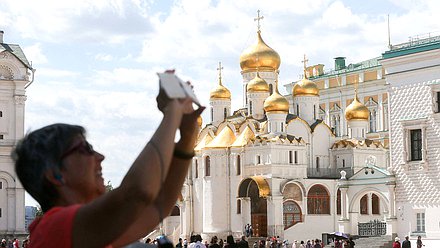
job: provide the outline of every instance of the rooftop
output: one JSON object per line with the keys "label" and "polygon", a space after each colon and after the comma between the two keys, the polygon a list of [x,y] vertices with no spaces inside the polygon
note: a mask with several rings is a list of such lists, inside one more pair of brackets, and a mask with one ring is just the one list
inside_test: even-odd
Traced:
{"label": "rooftop", "polygon": [[429,34],[419,35],[413,37],[409,37],[409,41],[407,42],[395,45],[390,45],[390,50],[383,53],[383,59],[386,59],[410,54],[427,51],[435,49],[440,49],[440,35],[434,36],[430,32]]}

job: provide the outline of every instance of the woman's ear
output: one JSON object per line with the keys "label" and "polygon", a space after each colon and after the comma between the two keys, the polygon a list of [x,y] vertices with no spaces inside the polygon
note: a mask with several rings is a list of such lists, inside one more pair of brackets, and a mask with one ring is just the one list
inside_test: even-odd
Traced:
{"label": "woman's ear", "polygon": [[47,170],[45,173],[45,177],[53,184],[57,186],[61,186],[65,183],[61,173],[58,170],[58,172],[55,170]]}

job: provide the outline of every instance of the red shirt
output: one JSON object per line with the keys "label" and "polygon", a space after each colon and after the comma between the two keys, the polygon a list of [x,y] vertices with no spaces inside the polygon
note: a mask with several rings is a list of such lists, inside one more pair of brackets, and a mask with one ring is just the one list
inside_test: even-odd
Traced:
{"label": "red shirt", "polygon": [[55,207],[51,209],[43,215],[43,217],[38,218],[33,221],[29,228],[30,232],[30,242],[29,247],[34,248],[72,248],[72,241],[73,221],[78,209],[82,206],[78,204],[66,207]]}

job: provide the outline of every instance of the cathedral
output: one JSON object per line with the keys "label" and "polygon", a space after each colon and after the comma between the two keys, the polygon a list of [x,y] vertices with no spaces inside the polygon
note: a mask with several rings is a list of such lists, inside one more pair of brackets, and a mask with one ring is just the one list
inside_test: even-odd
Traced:
{"label": "cathedral", "polygon": [[332,108],[346,107],[341,111],[343,121],[339,120],[331,125],[330,114],[323,113],[329,100],[328,94],[321,100],[322,94],[317,80],[320,75],[314,67],[307,67],[305,57],[303,79],[285,87],[291,90],[291,95],[284,96],[279,93],[278,77],[281,60],[279,54],[263,41],[262,33],[259,27],[256,36],[256,43],[244,51],[239,58],[243,83],[243,108],[231,111],[231,93],[222,82],[221,65],[217,85],[210,93],[210,121],[202,127],[195,149],[196,154],[182,193],[182,200],[180,204],[180,231],[183,236],[200,232],[205,239],[215,235],[225,237],[230,234],[238,237],[242,235],[246,224],[252,224],[254,237],[278,236],[290,240],[321,238],[321,234],[339,231],[355,235],[368,230],[357,227],[359,223],[379,223],[381,235],[391,235],[396,232],[392,225],[395,218],[394,204],[396,177],[388,170],[389,164],[388,136],[380,138],[369,138],[371,112],[357,92],[357,78],[348,83],[351,87],[343,104],[333,104]]}
{"label": "cathedral", "polygon": [[246,225],[251,224],[254,237],[279,236],[290,241],[320,238],[324,240],[333,232],[340,232],[359,237],[382,237],[385,245],[397,236],[402,238],[407,235],[414,241],[419,236],[435,245],[440,245],[440,172],[440,36],[427,36],[396,45],[389,45],[389,49],[379,56],[357,63],[345,64],[345,57],[335,57],[335,68],[326,72],[322,64],[307,66],[305,56],[303,76],[301,80],[283,85],[289,94],[284,96],[279,93],[279,81],[280,55],[265,42],[258,23],[255,44],[244,50],[240,57],[242,81],[242,108],[231,110],[231,93],[223,81],[220,63],[217,86],[210,92],[210,121],[198,120],[201,128],[195,149],[196,153],[183,188],[181,197],[172,213],[161,226],[160,231],[175,238],[199,234],[206,240],[215,235],[224,238],[230,234],[237,238],[244,234]]}

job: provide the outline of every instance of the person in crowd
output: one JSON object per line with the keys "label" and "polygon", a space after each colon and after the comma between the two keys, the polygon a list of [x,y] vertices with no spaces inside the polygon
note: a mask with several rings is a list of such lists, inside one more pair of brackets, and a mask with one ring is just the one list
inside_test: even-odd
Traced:
{"label": "person in crowd", "polygon": [[188,246],[188,242],[186,238],[183,240],[183,248],[187,248]]}
{"label": "person in crowd", "polygon": [[191,242],[189,246],[189,248],[205,248],[205,246],[206,245],[202,244],[202,238],[200,234],[196,234],[198,235],[193,235],[191,238]]}
{"label": "person in crowd", "polygon": [[[93,149],[92,145],[86,140],[85,129],[80,126],[65,124],[53,124],[27,134],[17,145],[12,154],[17,175],[27,192],[37,200],[45,214],[30,225],[30,242],[33,248],[96,247],[121,247],[138,240],[153,230],[172,210],[180,192],[194,153],[193,149],[198,133],[197,119],[205,107],[193,110],[191,98],[179,99],[169,99],[161,89],[157,98],[159,109],[163,114],[163,119],[151,139],[142,150],[129,169],[118,188],[106,193],[101,164],[105,157]],[[180,140],[175,144],[176,130],[180,130]]]}
{"label": "person in crowd", "polygon": [[394,243],[393,241],[393,245],[392,248],[401,248],[400,239],[399,237],[396,237]]}
{"label": "person in crowd", "polygon": [[249,248],[249,245],[247,241],[246,242],[246,237],[244,236],[242,236],[241,239],[237,244],[238,248]]}
{"label": "person in crowd", "polygon": [[421,239],[421,235],[420,237],[419,235],[416,242],[417,248],[422,248],[422,246],[425,246],[422,241]]}
{"label": "person in crowd", "polygon": [[226,244],[223,246],[226,248],[238,248],[237,244],[236,244],[232,235],[228,235],[226,240]]}
{"label": "person in crowd", "polygon": [[147,238],[145,242],[146,244],[150,244],[151,242],[151,238]]}
{"label": "person in crowd", "polygon": [[6,248],[7,247],[7,243],[6,239],[2,239],[1,244],[0,242],[0,247],[2,248]]}
{"label": "person in crowd", "polygon": [[305,242],[302,240],[300,242],[299,248],[306,248]]}
{"label": "person in crowd", "polygon": [[181,237],[180,239],[179,237],[178,242],[175,247],[178,248],[182,248],[183,246],[183,241]]}
{"label": "person in crowd", "polygon": [[29,241],[30,240],[27,239],[23,240],[22,244],[22,248],[28,248],[29,246]]}
{"label": "person in crowd", "polygon": [[220,248],[223,248],[224,246],[224,242],[222,238],[221,240],[220,238],[219,243]]}
{"label": "person in crowd", "polygon": [[217,236],[213,236],[211,240],[211,244],[210,242],[209,248],[221,248],[219,244],[218,243],[218,238]]}
{"label": "person in crowd", "polygon": [[409,235],[405,236],[405,239],[402,243],[402,248],[411,248],[411,242],[409,240],[409,236],[407,236]]}
{"label": "person in crowd", "polygon": [[355,242],[353,241],[353,237],[349,237],[348,242],[350,248],[354,248],[355,246]]}

